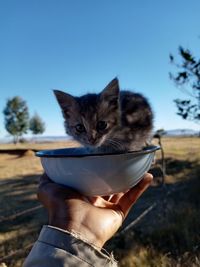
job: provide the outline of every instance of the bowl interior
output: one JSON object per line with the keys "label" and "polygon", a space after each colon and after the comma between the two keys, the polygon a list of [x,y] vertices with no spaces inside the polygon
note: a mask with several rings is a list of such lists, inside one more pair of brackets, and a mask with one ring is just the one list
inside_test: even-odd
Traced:
{"label": "bowl interior", "polygon": [[151,145],[153,146],[148,146],[139,151],[130,151],[125,153],[121,152],[106,153],[100,152],[92,152],[83,147],[73,148],[66,148],[60,149],[48,150],[38,151],[36,154],[36,156],[41,157],[53,157],[57,158],[62,157],[81,157],[102,156],[112,155],[129,154],[135,154],[135,155],[152,153],[161,148],[159,146],[155,146]]}

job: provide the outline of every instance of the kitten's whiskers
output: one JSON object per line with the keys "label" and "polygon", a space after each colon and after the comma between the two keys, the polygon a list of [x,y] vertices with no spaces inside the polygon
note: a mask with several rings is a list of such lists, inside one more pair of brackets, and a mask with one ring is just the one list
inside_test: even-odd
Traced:
{"label": "kitten's whiskers", "polygon": [[122,151],[124,150],[124,146],[120,141],[113,139],[108,139],[106,140],[110,146],[117,150]]}

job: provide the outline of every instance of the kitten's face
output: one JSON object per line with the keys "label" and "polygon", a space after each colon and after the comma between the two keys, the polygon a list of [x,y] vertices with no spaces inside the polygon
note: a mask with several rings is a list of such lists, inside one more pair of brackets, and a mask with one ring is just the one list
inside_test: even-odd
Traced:
{"label": "kitten's face", "polygon": [[88,94],[81,97],[74,97],[70,95],[60,91],[55,90],[54,92],[58,102],[62,110],[63,115],[65,120],[65,124],[66,132],[70,135],[75,139],[85,146],[89,146],[96,147],[101,146],[105,141],[109,139],[109,136],[119,124],[120,120],[119,93],[119,88],[118,79],[112,80],[100,94]]}

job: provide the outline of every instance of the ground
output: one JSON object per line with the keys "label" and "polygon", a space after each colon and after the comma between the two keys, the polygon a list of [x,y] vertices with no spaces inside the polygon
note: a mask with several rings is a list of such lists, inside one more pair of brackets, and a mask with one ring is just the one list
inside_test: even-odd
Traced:
{"label": "ground", "polygon": [[[195,267],[200,266],[200,200],[199,196],[200,190],[200,138],[163,138],[163,144],[166,161],[166,171],[167,173],[164,186],[160,186],[156,181],[160,180],[155,177],[155,181],[132,209],[123,226],[113,239],[108,242],[106,247],[109,251],[113,250],[116,258],[119,260],[119,266],[130,267],[166,267],[191,266]],[[77,145],[73,142],[59,142],[55,143],[38,144],[0,145],[0,201],[3,205],[0,208],[0,262],[4,262],[8,267],[16,267],[21,266],[23,261],[37,237],[42,225],[47,222],[47,214],[37,201],[36,194],[39,178],[42,171],[42,167],[40,163],[40,159],[35,157],[33,150],[67,147]],[[156,165],[152,168],[159,170],[160,153],[158,150]]]}

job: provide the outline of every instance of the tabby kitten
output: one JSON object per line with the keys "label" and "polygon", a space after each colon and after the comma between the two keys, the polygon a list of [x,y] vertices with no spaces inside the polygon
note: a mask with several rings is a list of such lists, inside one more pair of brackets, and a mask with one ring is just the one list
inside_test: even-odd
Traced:
{"label": "tabby kitten", "polygon": [[118,79],[116,78],[109,83],[101,93],[97,94],[87,94],[80,97],[76,97],[58,90],[54,90],[55,95],[62,111],[65,122],[66,133],[82,144],[83,146],[91,148],[96,151],[111,152],[122,152],[140,150],[150,138],[153,125],[153,116],[151,108],[147,100],[140,94],[127,91],[120,91]]}

